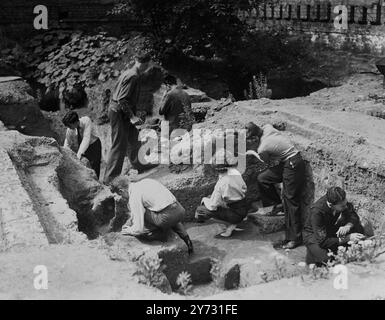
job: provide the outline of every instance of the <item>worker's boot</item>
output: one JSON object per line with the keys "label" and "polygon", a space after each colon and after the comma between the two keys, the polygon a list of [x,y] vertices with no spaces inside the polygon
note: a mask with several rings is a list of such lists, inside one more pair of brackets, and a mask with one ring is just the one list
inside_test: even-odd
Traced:
{"label": "worker's boot", "polygon": [[194,251],[192,242],[189,236],[188,235],[186,236],[181,236],[182,240],[186,243],[188,249],[188,253],[189,255],[193,254]]}
{"label": "worker's boot", "polygon": [[291,250],[296,248],[302,245],[302,242],[298,240],[296,241],[290,241],[286,244],[282,246],[283,249],[287,249]]}

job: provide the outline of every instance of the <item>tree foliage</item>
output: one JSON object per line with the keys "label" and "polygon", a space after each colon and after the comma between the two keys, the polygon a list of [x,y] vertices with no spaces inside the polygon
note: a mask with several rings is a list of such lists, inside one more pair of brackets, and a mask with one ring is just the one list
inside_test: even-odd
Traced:
{"label": "tree foliage", "polygon": [[242,36],[245,30],[244,24],[239,20],[237,15],[238,9],[243,1],[239,0],[125,0],[121,0],[110,13],[116,15],[128,15],[131,19],[135,19],[146,24],[154,35],[161,49],[173,48],[182,52],[187,55],[209,58],[218,57],[223,57],[229,54]]}

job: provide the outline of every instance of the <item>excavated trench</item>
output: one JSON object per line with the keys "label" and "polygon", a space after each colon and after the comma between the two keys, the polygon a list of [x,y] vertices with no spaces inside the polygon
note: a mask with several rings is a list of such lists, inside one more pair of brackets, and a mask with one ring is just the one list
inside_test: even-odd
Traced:
{"label": "excavated trench", "polygon": [[[305,253],[304,247],[293,250],[288,254],[284,252],[278,252],[271,246],[271,242],[282,239],[282,233],[283,221],[272,221],[270,217],[256,223],[245,222],[246,226],[245,231],[228,240],[217,239],[216,235],[221,231],[220,225],[214,223],[205,225],[189,225],[189,230],[200,257],[180,259],[178,254],[171,252],[163,255],[170,282],[175,283],[178,272],[199,269],[193,264],[200,260],[204,261],[205,256],[209,258],[201,269],[202,278],[192,277],[192,281],[195,286],[195,293],[201,296],[207,296],[218,290],[235,289],[277,280],[283,277],[292,277],[307,272],[297,264],[304,261]],[[384,204],[385,187],[385,177],[383,168],[370,162],[366,148],[379,148],[378,152],[382,152],[378,146],[367,143],[363,143],[357,137],[343,136],[345,143],[339,143],[329,137],[325,137],[325,131],[338,139],[342,137],[341,133],[325,127],[318,123],[308,123],[298,117],[291,117],[287,114],[270,113],[262,111],[266,118],[274,114],[274,118],[268,122],[285,119],[291,134],[295,135],[294,141],[298,142],[301,151],[308,164],[308,181],[303,198],[307,206],[317,199],[324,195],[328,187],[335,185],[342,186],[348,193],[349,200],[353,202],[364,226],[366,235],[381,234],[385,232]],[[212,273],[206,272],[213,263],[212,258],[218,259],[220,268],[219,285],[217,279],[212,279]],[[201,195],[198,187],[195,192],[189,185],[188,199],[187,204],[199,202]],[[255,180],[251,174],[244,179],[251,181]],[[276,257],[284,261],[283,266],[278,264]],[[184,188],[180,188],[179,192],[183,193]],[[175,263],[176,259],[183,262]]]}
{"label": "excavated trench", "polygon": [[23,187],[27,192],[32,202],[33,207],[49,243],[54,244],[71,243],[84,237],[82,233],[90,239],[94,239],[99,235],[98,228],[108,223],[115,216],[115,205],[113,197],[109,190],[98,182],[93,171],[78,161],[70,151],[60,148],[53,139],[45,138],[32,138],[21,136],[22,141],[9,148],[8,151]]}
{"label": "excavated trench", "polygon": [[[194,294],[201,296],[208,296],[220,290],[231,290],[276,280],[283,276],[292,277],[300,274],[305,270],[297,265],[304,260],[304,247],[292,251],[289,255],[281,250],[277,251],[273,246],[273,243],[284,239],[284,216],[277,217],[262,217],[252,220],[245,220],[240,226],[244,231],[237,232],[229,239],[223,239],[217,235],[223,231],[224,225],[216,221],[209,221],[203,224],[187,223],[188,232],[194,244],[195,252],[193,256],[189,257],[184,243],[174,235],[173,240],[167,242],[166,247],[157,253],[162,260],[165,268],[163,272],[168,280],[171,289],[177,292],[179,287],[176,281],[181,272],[188,272],[191,276]],[[168,187],[177,197],[187,212],[187,221],[192,217],[197,204],[201,199],[212,191],[217,177],[204,166],[176,174],[161,169],[149,176],[158,180]],[[314,186],[312,172],[308,164],[306,176],[306,186],[303,193],[303,211],[305,212],[312,201],[314,196]],[[252,163],[244,175],[249,187],[250,192],[247,196],[250,203],[256,198],[255,170],[251,167],[259,165]]]}
{"label": "excavated trench", "polygon": [[[25,189],[29,195],[49,243],[53,244],[70,243],[81,237],[80,231],[86,234],[89,239],[94,239],[100,235],[100,227],[107,225],[114,217],[116,211],[113,196],[98,183],[92,171],[77,161],[72,153],[59,147],[53,139],[43,138],[28,138],[10,149],[10,155]],[[244,221],[244,231],[229,240],[218,239],[217,235],[222,231],[223,225],[210,222],[203,225],[188,224],[189,232],[194,243],[196,255],[188,257],[184,243],[179,239],[175,239],[162,245],[158,250],[158,255],[163,261],[165,267],[164,272],[171,290],[178,291],[176,280],[182,271],[190,273],[195,290],[200,295],[208,295],[217,290],[234,289],[265,282],[268,276],[273,281],[276,276],[276,256],[289,261],[292,268],[293,257],[287,257],[283,254],[275,251],[270,242],[282,239],[283,217],[254,222]],[[193,170],[176,174],[165,173],[152,176],[167,185],[176,195],[188,212],[190,218],[196,205],[204,195],[210,192],[216,179],[202,167],[202,171]],[[146,247],[151,244],[137,244],[146,253]],[[254,179],[246,171],[246,180]],[[218,272],[213,276],[212,267],[216,267]],[[290,270],[293,275],[298,272]]]}
{"label": "excavated trench", "polygon": [[[298,263],[304,261],[304,248],[299,248],[287,254],[273,249],[272,242],[283,239],[284,218],[266,217],[254,222],[245,221],[242,226],[244,230],[228,240],[218,239],[217,235],[222,231],[222,225],[215,222],[209,222],[202,225],[187,223],[189,233],[193,241],[196,253],[193,257],[188,257],[184,243],[179,239],[174,239],[156,249],[165,266],[164,273],[168,281],[170,290],[178,291],[176,280],[182,271],[190,273],[195,294],[204,297],[219,291],[241,288],[277,280],[283,277],[293,277],[305,272],[304,267],[299,267]],[[59,148],[54,140],[46,138],[33,138],[26,143],[19,144],[9,152],[13,162],[18,170],[19,177],[32,200],[40,222],[50,243],[55,244],[73,242],[80,235],[78,231],[83,231],[91,240],[98,236],[98,227],[105,225],[114,217],[115,209],[113,198],[96,180],[92,171],[86,168],[68,152]],[[304,150],[304,156],[308,161],[307,185],[303,194],[304,211],[314,198],[322,194],[328,185],[334,183],[332,177],[343,178],[347,185],[348,190],[359,203],[359,208],[365,208],[364,217],[371,221],[374,230],[379,230],[384,227],[384,219],[380,213],[384,205],[382,201],[385,179],[380,172],[374,176],[370,170],[356,166],[342,166],[343,159],[335,159],[335,155],[331,154],[320,148],[310,147]],[[190,214],[204,193],[211,188],[214,180],[206,178],[204,170],[198,176],[196,171],[153,176],[169,186],[172,191],[178,190],[184,197],[178,197]],[[247,171],[245,179],[252,182],[255,178]],[[146,252],[146,247],[154,245],[142,243],[139,248]],[[372,200],[365,200],[370,195]],[[252,183],[250,190],[254,189]]]}
{"label": "excavated trench", "polygon": [[[166,293],[179,292],[180,287],[177,282],[178,277],[183,271],[191,275],[192,294],[202,297],[209,296],[219,291],[234,290],[277,280],[286,277],[292,277],[297,276],[305,272],[304,268],[297,263],[304,261],[304,248],[295,249],[289,254],[280,250],[274,250],[272,243],[284,239],[284,232],[278,230],[282,230],[282,222],[276,222],[275,227],[277,229],[272,233],[264,233],[263,226],[257,225],[250,221],[243,222],[241,227],[245,229],[226,241],[216,236],[223,230],[223,224],[213,221],[203,225],[187,224],[189,234],[193,240],[195,252],[192,256],[188,256],[184,244],[175,238],[166,244],[150,244],[143,243],[135,245],[135,251],[142,250],[151,257],[153,246],[161,245],[160,248],[155,249],[164,267],[163,273],[167,280],[167,286],[163,284],[157,288]],[[146,244],[149,248],[145,248]]]}
{"label": "excavated trench", "polygon": [[[244,221],[244,230],[228,240],[220,239],[216,237],[222,230],[221,224],[211,222],[200,225],[188,223],[188,231],[193,241],[196,253],[193,257],[188,257],[184,243],[178,238],[156,248],[158,256],[162,259],[165,267],[164,271],[170,290],[178,291],[176,280],[181,271],[190,272],[195,291],[200,296],[207,296],[218,290],[226,290],[255,285],[301,274],[305,270],[297,265],[304,260],[304,248],[299,248],[287,254],[273,249],[272,242],[283,239],[283,217],[278,218],[262,218],[256,222]],[[35,210],[49,242],[53,244],[73,242],[82,235],[77,231],[85,233],[90,240],[98,237],[100,227],[107,225],[115,215],[115,207],[113,197],[96,179],[92,171],[86,168],[68,151],[61,149],[53,139],[43,138],[32,138],[9,151],[20,178],[32,201]],[[324,146],[311,145],[302,152],[308,163],[307,183],[303,196],[304,202],[303,207],[304,213],[313,200],[323,194],[329,184],[341,184],[347,189],[360,210],[360,216],[368,221],[375,232],[385,231],[385,225],[383,216],[385,188],[385,177],[380,169],[374,171],[344,158],[336,152],[327,151]],[[160,180],[176,195],[191,217],[197,202],[212,189],[215,180],[204,172],[196,171],[178,174],[156,174],[152,177]],[[245,177],[251,193],[256,192],[254,187],[255,177],[248,171]],[[299,126],[298,130],[290,128],[293,133],[311,137],[308,133],[323,128],[304,129]],[[143,252],[155,245],[135,242]],[[132,244],[127,245],[128,240],[124,240],[124,248],[133,249]]]}

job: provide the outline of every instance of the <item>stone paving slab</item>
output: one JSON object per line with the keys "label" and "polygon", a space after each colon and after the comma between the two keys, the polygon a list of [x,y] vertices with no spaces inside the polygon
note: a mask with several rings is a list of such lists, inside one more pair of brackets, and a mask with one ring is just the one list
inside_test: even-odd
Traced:
{"label": "stone paving slab", "polygon": [[21,182],[10,158],[5,150],[0,148],[0,240],[0,252],[16,247],[23,246],[35,246],[48,245],[48,241],[41,225],[39,221],[38,216],[33,207],[33,203],[24,188]]}

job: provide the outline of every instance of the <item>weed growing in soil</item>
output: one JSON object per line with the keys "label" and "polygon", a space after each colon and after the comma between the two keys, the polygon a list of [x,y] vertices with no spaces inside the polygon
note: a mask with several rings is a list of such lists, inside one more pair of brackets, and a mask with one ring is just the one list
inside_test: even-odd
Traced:
{"label": "weed growing in soil", "polygon": [[248,92],[247,90],[244,91],[244,95],[246,100],[251,100],[265,98],[269,98],[270,95],[271,97],[271,92],[267,87],[267,77],[261,73],[257,76],[254,75],[252,80],[249,84]]}
{"label": "weed growing in soil", "polygon": [[349,263],[374,263],[376,258],[381,254],[385,253],[385,238],[380,236],[369,240],[364,240],[357,243],[353,243],[348,247],[340,246],[336,254],[329,252],[330,259],[324,266],[318,267],[314,265],[310,265],[308,270],[308,274],[312,280],[328,279],[334,267],[338,265],[345,265]]}
{"label": "weed growing in soil", "polygon": [[191,291],[193,287],[192,285],[192,281],[190,273],[184,271],[180,273],[177,278],[176,283],[179,287],[179,293],[183,295],[188,295]]}
{"label": "weed growing in soil", "polygon": [[275,267],[276,273],[275,273],[278,280],[282,279],[287,277],[288,272],[286,263],[285,259],[279,256],[276,256],[274,260]]}
{"label": "weed growing in soil", "polygon": [[311,279],[313,280],[328,279],[331,272],[329,264],[321,267],[318,267],[314,265],[310,265],[309,268],[309,274]]}
{"label": "weed growing in soil", "polygon": [[212,278],[213,281],[217,287],[219,286],[220,276],[221,269],[220,267],[220,263],[218,259],[212,259],[212,265],[210,270],[210,274]]}
{"label": "weed growing in soil", "polygon": [[164,280],[164,276],[163,272],[166,267],[162,264],[162,260],[157,256],[148,256],[144,254],[133,260],[136,264],[137,269],[134,273],[134,275],[139,277],[139,283],[149,286],[158,287],[162,284]]}
{"label": "weed growing in soil", "polygon": [[348,263],[355,262],[365,262],[374,263],[376,258],[381,254],[385,252],[385,242],[383,237],[378,237],[370,240],[364,240],[357,243],[351,244],[348,248],[340,246],[336,254],[330,253],[329,252],[329,256],[333,258],[333,262],[335,265],[340,264],[344,265]]}

